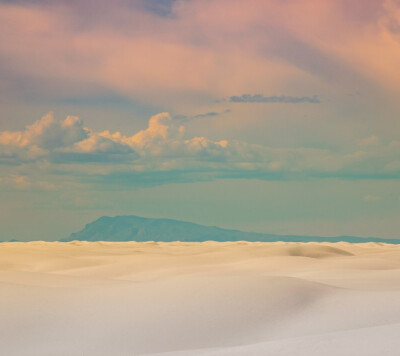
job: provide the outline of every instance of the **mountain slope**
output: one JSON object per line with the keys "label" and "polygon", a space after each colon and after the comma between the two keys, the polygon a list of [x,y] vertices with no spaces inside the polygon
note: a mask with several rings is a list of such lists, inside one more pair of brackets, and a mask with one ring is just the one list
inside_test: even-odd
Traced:
{"label": "mountain slope", "polygon": [[74,240],[89,241],[164,241],[166,242],[175,241],[198,242],[210,240],[219,241],[259,241],[272,242],[270,241],[320,242],[324,241],[331,242],[345,241],[354,243],[367,242],[375,242],[400,243],[400,239],[363,238],[350,236],[328,237],[311,236],[266,234],[225,229],[213,226],[206,226],[188,222],[169,219],[161,219],[147,218],[131,215],[133,216],[124,216],[108,217],[104,216],[86,225],[84,229],[76,233],[72,233],[69,237],[60,241],[70,241]]}

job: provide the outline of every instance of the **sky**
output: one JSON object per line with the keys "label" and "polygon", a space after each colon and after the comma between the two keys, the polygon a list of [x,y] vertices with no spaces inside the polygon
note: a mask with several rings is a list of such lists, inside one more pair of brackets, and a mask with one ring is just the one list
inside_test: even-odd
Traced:
{"label": "sky", "polygon": [[131,215],[171,218],[230,228],[270,233],[329,236],[348,235],[400,238],[400,0],[131,0],[57,0],[0,0],[0,240],[62,239],[100,216]]}

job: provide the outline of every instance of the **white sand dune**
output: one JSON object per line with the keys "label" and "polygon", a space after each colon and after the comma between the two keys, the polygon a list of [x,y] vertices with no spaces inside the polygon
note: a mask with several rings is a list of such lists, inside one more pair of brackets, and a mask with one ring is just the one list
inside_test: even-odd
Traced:
{"label": "white sand dune", "polygon": [[400,246],[374,243],[359,244],[337,243],[282,243],[215,242],[195,243],[78,242],[64,243],[31,242],[29,243],[0,243],[0,355],[7,355],[185,355],[392,355],[400,355]]}

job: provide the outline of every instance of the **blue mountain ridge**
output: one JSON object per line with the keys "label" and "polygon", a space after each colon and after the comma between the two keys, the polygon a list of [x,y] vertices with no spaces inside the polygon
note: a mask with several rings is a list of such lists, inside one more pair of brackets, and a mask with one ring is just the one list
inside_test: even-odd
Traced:
{"label": "blue mountain ridge", "polygon": [[396,244],[400,244],[400,239],[388,239],[372,237],[367,238],[352,236],[323,237],[319,236],[285,235],[270,234],[251,232],[246,232],[237,230],[225,229],[214,226],[207,226],[189,222],[170,219],[154,218],[148,218],[131,215],[129,216],[118,216],[112,217],[104,216],[88,224],[80,231],[72,234],[67,238],[60,240],[65,242],[74,240],[85,241],[160,241],[165,242],[180,241],[185,242],[222,241],[249,241],[272,242],[276,241],[295,242],[338,242],[342,241],[352,243],[377,242]]}

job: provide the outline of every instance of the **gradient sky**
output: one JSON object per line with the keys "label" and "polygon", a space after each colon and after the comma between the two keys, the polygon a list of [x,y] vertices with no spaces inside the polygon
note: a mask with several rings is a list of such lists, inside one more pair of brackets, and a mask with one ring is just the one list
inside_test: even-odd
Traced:
{"label": "gradient sky", "polygon": [[88,222],[103,215],[134,214],[151,217],[166,217],[231,228],[285,234],[342,235],[400,237],[400,2],[396,0],[135,0],[58,0],[0,0],[0,240],[58,239],[80,229]]}

